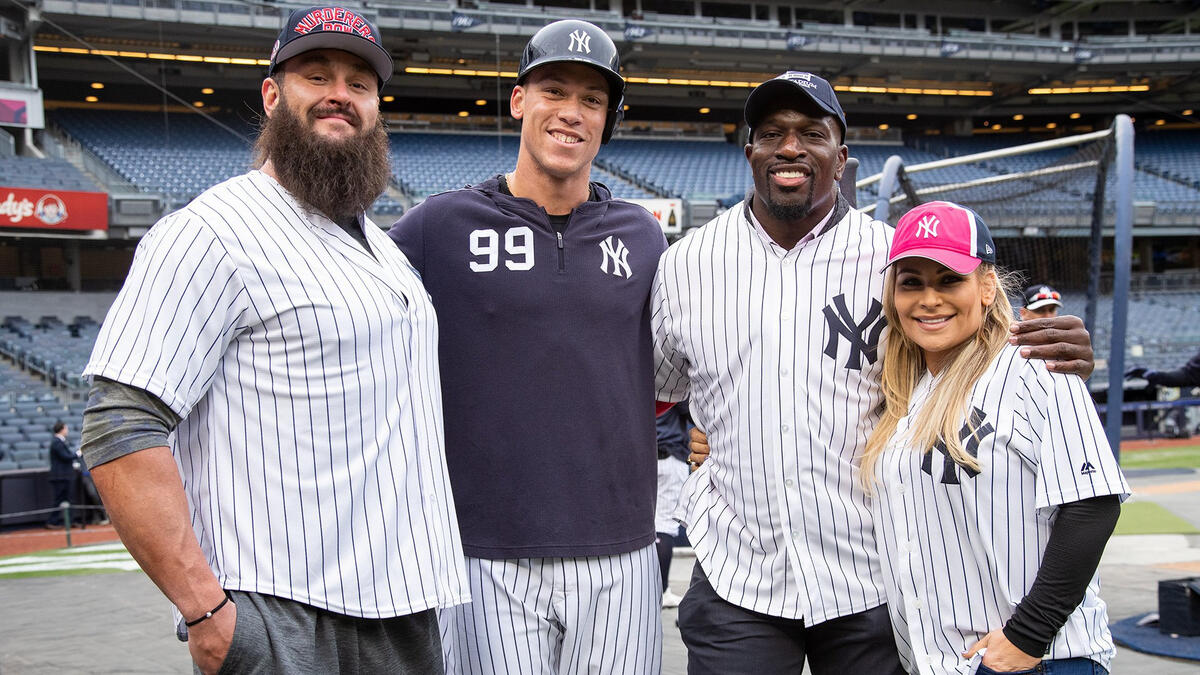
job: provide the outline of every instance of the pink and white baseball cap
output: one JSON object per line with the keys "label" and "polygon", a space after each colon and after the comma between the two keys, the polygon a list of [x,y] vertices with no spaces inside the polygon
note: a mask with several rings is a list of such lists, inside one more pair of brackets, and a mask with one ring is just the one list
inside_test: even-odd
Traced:
{"label": "pink and white baseball cap", "polygon": [[918,206],[904,214],[897,224],[886,268],[902,258],[921,257],[935,261],[962,275],[971,274],[981,262],[996,264],[995,244],[988,228],[980,216],[970,209],[950,202],[932,201]]}

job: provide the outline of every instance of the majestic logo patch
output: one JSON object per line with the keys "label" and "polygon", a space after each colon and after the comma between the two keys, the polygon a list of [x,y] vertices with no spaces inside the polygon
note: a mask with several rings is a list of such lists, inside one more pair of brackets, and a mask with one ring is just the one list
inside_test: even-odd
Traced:
{"label": "majestic logo patch", "polygon": [[600,243],[603,256],[601,267],[602,272],[608,273],[610,261],[612,266],[611,274],[620,277],[631,278],[632,274],[628,261],[629,251],[621,240],[614,235],[611,235]]}
{"label": "majestic logo patch", "polygon": [[1094,466],[1090,461],[1086,461],[1081,465],[1080,475],[1089,475],[1097,472],[1097,470]]}
{"label": "majestic logo patch", "polygon": [[[986,437],[994,432],[994,427],[989,423],[985,424],[986,414],[977,407],[973,407],[969,417],[969,421],[962,426],[959,433],[964,449],[973,457],[977,457],[979,445]],[[928,475],[932,476],[932,455],[936,452],[940,452],[943,456],[943,467],[940,482],[944,484],[961,484],[957,472],[958,465],[950,455],[944,439],[939,438],[935,444],[932,451],[925,453],[922,465],[922,471]],[[973,478],[980,473],[968,466],[962,466],[968,477]]]}
{"label": "majestic logo patch", "polygon": [[922,217],[918,224],[918,228],[916,236],[927,238],[934,237],[938,237],[937,228],[940,222],[936,217],[930,214]]}
{"label": "majestic logo patch", "polygon": [[570,51],[585,53],[590,53],[590,35],[582,29],[578,29],[569,34],[571,39],[568,49]]}
{"label": "majestic logo patch", "polygon": [[887,325],[882,316],[882,304],[873,298],[865,318],[860,322],[856,321],[846,303],[844,293],[833,298],[833,303],[823,309],[830,333],[824,352],[831,359],[837,360],[840,338],[844,338],[850,345],[850,351],[845,367],[854,370],[861,370],[863,356],[872,364],[876,363],[878,345],[882,331]]}

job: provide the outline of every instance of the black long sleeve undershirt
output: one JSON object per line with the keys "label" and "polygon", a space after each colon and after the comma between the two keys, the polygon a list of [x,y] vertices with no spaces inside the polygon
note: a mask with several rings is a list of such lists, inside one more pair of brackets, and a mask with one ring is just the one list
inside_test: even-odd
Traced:
{"label": "black long sleeve undershirt", "polygon": [[1037,576],[1029,592],[1017,606],[1015,612],[1003,629],[1003,633],[1013,645],[1031,656],[1041,658],[1068,617],[1081,602],[1087,587],[1097,568],[1105,546],[1114,528],[1120,513],[1120,501],[1117,495],[1107,495],[1061,505],[1051,531]]}

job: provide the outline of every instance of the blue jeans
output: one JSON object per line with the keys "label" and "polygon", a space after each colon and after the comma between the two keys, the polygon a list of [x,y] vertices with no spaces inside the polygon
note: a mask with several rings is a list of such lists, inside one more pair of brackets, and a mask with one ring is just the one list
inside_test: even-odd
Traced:
{"label": "blue jeans", "polygon": [[[1108,671],[1095,661],[1087,658],[1072,658],[1070,659],[1044,660],[1039,665],[1032,669],[1016,671],[1003,671],[1002,675],[1108,675]],[[993,670],[981,664],[977,671],[977,675],[995,675],[1002,672]]]}

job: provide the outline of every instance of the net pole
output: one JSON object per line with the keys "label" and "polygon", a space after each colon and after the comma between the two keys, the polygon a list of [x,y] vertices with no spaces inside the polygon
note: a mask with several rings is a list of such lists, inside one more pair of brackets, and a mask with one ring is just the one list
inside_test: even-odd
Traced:
{"label": "net pole", "polygon": [[1116,178],[1115,205],[1113,305],[1113,321],[1110,347],[1106,432],[1113,454],[1119,461],[1122,418],[1125,360],[1124,356],[1127,321],[1127,310],[1132,252],[1134,154],[1134,133],[1132,121],[1128,115],[1118,114],[1114,121],[1116,151],[1114,166]]}
{"label": "net pole", "polygon": [[1089,257],[1089,270],[1087,296],[1085,304],[1085,326],[1090,335],[1094,336],[1097,311],[1097,304],[1100,293],[1100,283],[1103,241],[1103,224],[1106,186],[1108,173],[1112,160],[1114,143],[1110,142],[1099,163],[1093,193],[1091,221],[1091,230],[1088,253]]}
{"label": "net pole", "polygon": [[897,186],[900,171],[903,166],[903,159],[898,155],[892,155],[886,161],[882,172],[875,210],[874,219],[883,222],[889,222],[890,198]]}

